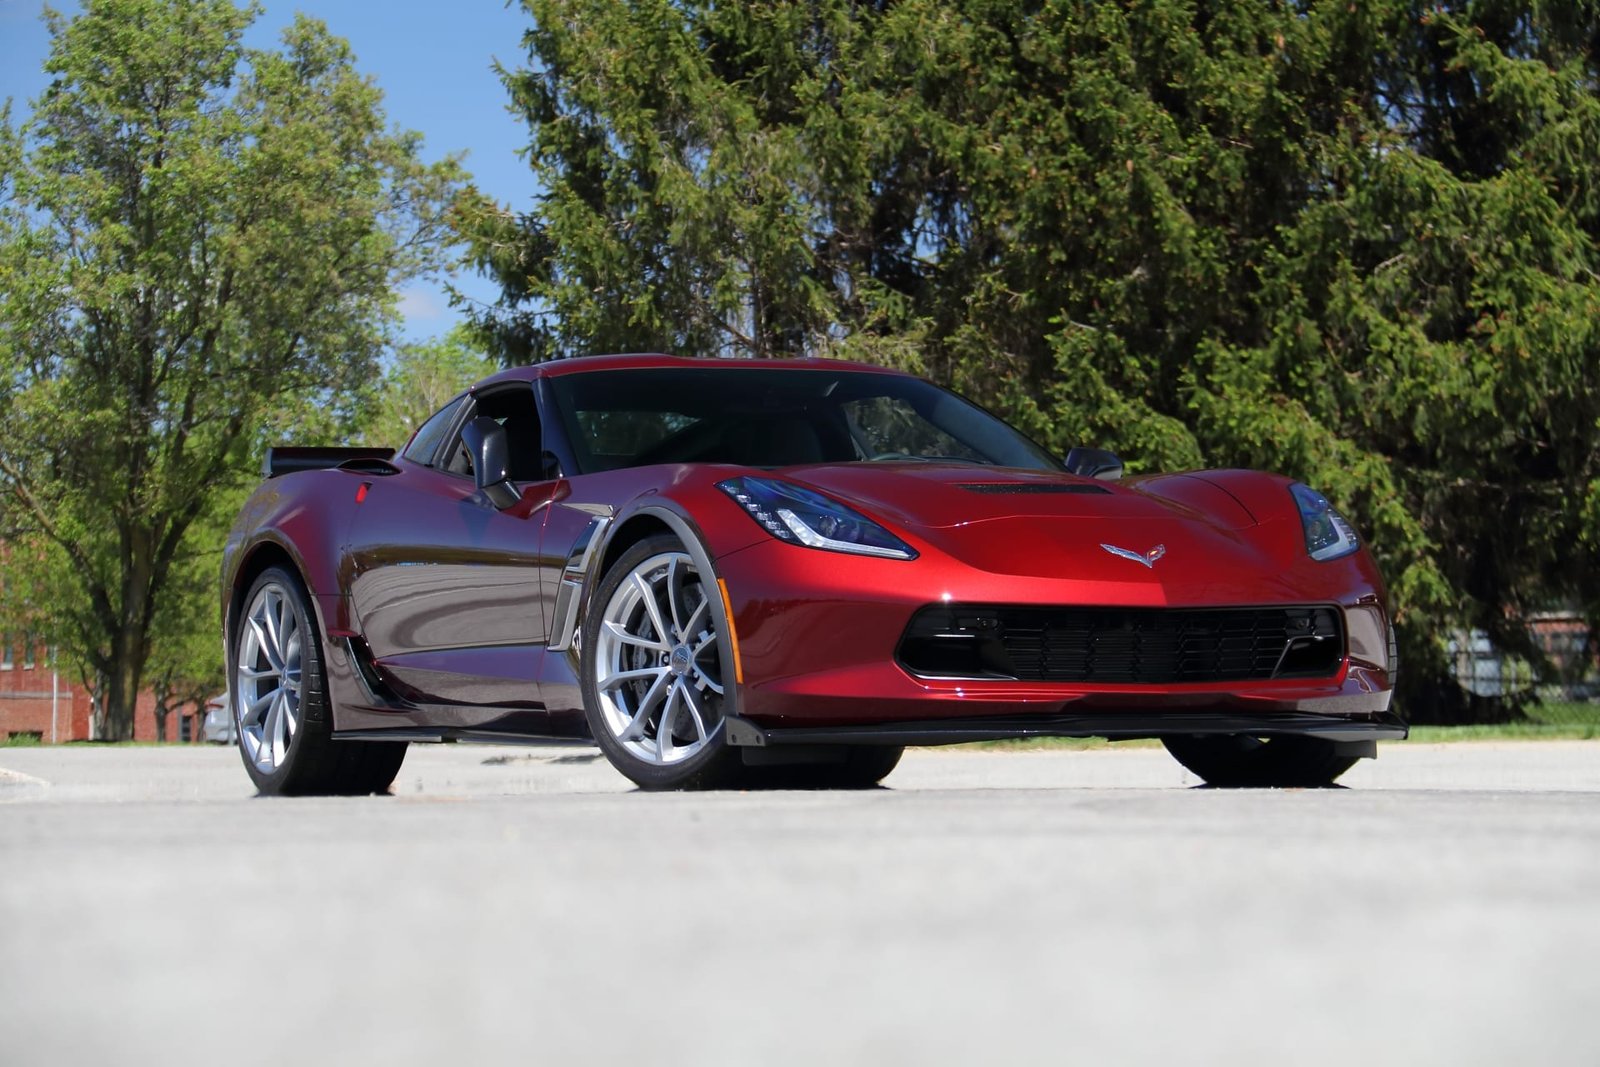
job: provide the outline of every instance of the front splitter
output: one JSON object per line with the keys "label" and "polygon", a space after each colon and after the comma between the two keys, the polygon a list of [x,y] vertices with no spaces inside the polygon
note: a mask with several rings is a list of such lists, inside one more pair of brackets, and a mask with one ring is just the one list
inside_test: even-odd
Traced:
{"label": "front splitter", "polygon": [[1147,739],[1173,735],[1303,736],[1342,742],[1404,740],[1409,728],[1400,717],[1387,713],[1355,719],[1297,712],[1266,713],[1249,715],[1183,711],[1179,712],[1108,713],[900,722],[839,726],[768,729],[734,715],[725,717],[728,744],[741,747],[854,744],[939,745],[1035,737],[1105,738],[1111,740]]}

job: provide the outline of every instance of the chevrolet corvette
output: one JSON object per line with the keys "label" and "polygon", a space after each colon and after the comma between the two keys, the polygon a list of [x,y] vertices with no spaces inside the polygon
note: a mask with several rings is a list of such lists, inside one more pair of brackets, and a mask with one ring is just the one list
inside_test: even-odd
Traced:
{"label": "chevrolet corvette", "polygon": [[266,794],[386,792],[411,742],[591,740],[618,771],[646,790],[766,784],[864,788],[889,775],[906,746],[1045,736],[1157,739],[1199,779],[1217,786],[1324,786],[1407,726],[1390,708],[1396,649],[1382,581],[1357,532],[1318,491],[1281,476],[1235,469],[1127,476],[1111,452],[1077,447],[1062,460],[963,398],[906,373],[830,360],[705,360],[646,355],[577,358],[503,371],[463,391],[424,422],[402,449],[277,447],[227,539],[222,578],[222,622],[241,757],[258,790]]}

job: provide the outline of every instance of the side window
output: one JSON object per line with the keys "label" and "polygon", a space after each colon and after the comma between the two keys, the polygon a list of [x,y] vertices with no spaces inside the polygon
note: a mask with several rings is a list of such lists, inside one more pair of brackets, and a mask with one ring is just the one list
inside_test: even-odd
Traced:
{"label": "side window", "polygon": [[[537,481],[543,478],[543,441],[534,393],[530,383],[520,383],[477,398],[469,417],[490,417],[504,427],[507,437],[510,479],[519,482]],[[472,475],[472,461],[458,435],[449,451],[449,457],[445,469],[452,473],[468,477]]]}
{"label": "side window", "polygon": [[455,415],[467,400],[466,395],[457,398],[433,415],[421,426],[403,452],[404,458],[427,466],[431,464],[441,440],[450,427]]}

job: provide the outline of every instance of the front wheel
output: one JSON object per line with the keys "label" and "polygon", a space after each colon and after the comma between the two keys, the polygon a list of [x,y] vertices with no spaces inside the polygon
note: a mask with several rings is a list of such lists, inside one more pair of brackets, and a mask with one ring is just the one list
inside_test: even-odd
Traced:
{"label": "front wheel", "polygon": [[1260,737],[1244,735],[1181,735],[1162,738],[1164,746],[1179,763],[1210,785],[1221,787],[1253,787],[1312,788],[1328,786],[1354,765],[1358,757],[1344,755],[1336,742],[1318,738],[1288,735]]}
{"label": "front wheel", "polygon": [[741,764],[738,752],[727,745],[723,711],[732,672],[724,670],[717,636],[724,624],[722,606],[712,576],[702,575],[679,539],[659,534],[630,547],[604,575],[594,593],[583,630],[582,685],[587,721],[598,746],[617,770],[645,789],[706,789],[735,784]]}

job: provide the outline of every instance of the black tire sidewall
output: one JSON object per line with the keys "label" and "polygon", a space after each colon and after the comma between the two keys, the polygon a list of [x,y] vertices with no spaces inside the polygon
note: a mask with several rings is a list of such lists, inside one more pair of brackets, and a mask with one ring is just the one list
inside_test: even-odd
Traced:
{"label": "black tire sidewall", "polygon": [[1259,738],[1244,735],[1184,736],[1162,737],[1165,748],[1180,764],[1211,786],[1227,788],[1315,788],[1329,786],[1356,762],[1356,758],[1337,755],[1333,742],[1299,735],[1271,735]]}

